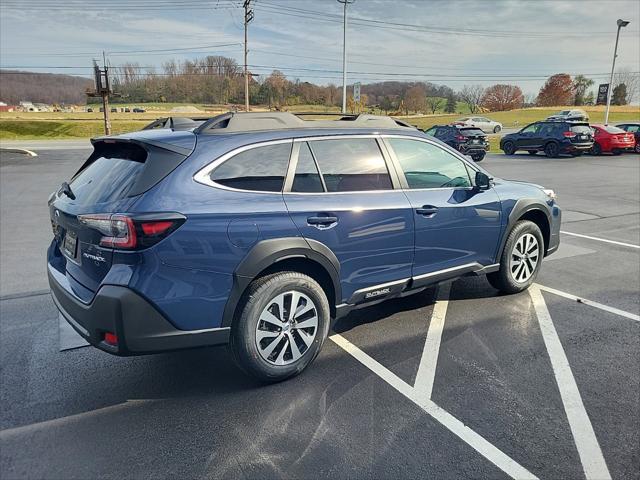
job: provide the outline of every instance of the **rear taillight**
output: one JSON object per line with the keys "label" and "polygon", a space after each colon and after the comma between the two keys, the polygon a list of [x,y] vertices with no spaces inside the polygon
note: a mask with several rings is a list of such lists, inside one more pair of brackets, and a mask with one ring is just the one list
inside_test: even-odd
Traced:
{"label": "rear taillight", "polygon": [[565,131],[564,133],[563,131],[563,136],[568,138],[572,138],[576,137],[577,134],[575,132],[569,131]]}
{"label": "rear taillight", "polygon": [[461,135],[457,135],[456,138],[456,140],[460,141],[464,141],[466,138],[465,136]]}
{"label": "rear taillight", "polygon": [[79,222],[86,226],[99,232],[103,235],[99,242],[100,246],[118,249],[137,249],[151,246],[167,236],[185,222],[185,216],[174,213],[169,214],[146,214],[139,216],[132,216],[120,214],[91,214],[78,216]]}

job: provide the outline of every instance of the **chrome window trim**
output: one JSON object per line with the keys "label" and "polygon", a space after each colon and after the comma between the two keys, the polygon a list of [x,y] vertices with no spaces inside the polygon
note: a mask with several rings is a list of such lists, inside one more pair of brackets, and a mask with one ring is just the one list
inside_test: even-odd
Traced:
{"label": "chrome window trim", "polygon": [[[394,181],[394,173],[397,178],[397,173],[391,159],[388,155],[388,149],[377,132],[372,134],[340,135],[334,135],[307,137],[297,137],[293,139],[295,149],[296,145],[304,142],[308,142],[326,140],[361,139],[370,138],[375,139],[381,155],[385,163],[385,166],[393,187]],[[400,184],[397,188],[378,190],[350,191],[344,192],[331,192],[327,191],[323,176],[312,148],[309,146],[321,179],[325,191],[321,192],[291,192],[287,185],[282,193],[284,195],[302,195],[306,196],[311,195],[338,195],[361,194],[366,194],[390,192],[402,192]],[[296,157],[296,167],[297,165],[297,155]],[[392,173],[391,168],[395,171]],[[299,147],[297,152],[299,155]]]}
{"label": "chrome window trim", "polygon": [[[282,190],[277,192],[239,189],[223,185],[211,180],[210,176],[213,171],[222,164],[239,154],[249,150],[266,146],[285,144],[291,144],[293,149],[293,141],[290,137],[289,139],[274,140],[246,145],[234,149],[224,154],[196,172],[193,177],[193,180],[201,184],[230,191],[250,193],[254,193],[276,195],[282,195]],[[285,174],[285,180],[283,183],[283,189],[286,182],[289,169],[289,164],[291,160],[291,152]]]}

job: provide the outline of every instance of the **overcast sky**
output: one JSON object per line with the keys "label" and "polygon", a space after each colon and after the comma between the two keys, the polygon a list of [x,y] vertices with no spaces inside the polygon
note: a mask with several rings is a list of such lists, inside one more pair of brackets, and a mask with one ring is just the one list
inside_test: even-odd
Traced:
{"label": "overcast sky", "polygon": [[[640,0],[357,0],[347,8],[351,20],[348,29],[349,81],[420,80],[446,84],[456,89],[465,84],[517,83],[527,93],[537,93],[546,76],[555,73],[585,74],[598,82],[605,81],[610,70],[616,29],[616,19],[621,17],[632,22],[621,34],[617,68],[640,72]],[[189,59],[211,54],[230,56],[242,64],[242,0],[29,0],[0,0],[0,64],[2,68],[90,75],[91,60],[105,50],[112,65],[134,61],[146,66],[158,66],[170,58]],[[252,0],[255,16],[249,32],[250,62],[252,72],[268,74],[275,67],[292,79],[298,78],[321,84],[341,84],[342,52],[342,5],[335,0]]]}

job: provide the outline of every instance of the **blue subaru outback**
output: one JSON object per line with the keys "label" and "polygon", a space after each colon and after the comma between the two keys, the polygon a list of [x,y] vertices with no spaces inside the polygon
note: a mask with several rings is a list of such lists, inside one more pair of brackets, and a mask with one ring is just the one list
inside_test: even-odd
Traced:
{"label": "blue subaru outback", "polygon": [[94,151],[71,180],[50,196],[49,205],[54,238],[48,250],[48,277],[54,300],[62,315],[80,335],[97,348],[116,355],[136,355],[228,343],[236,361],[247,372],[265,381],[279,381],[301,372],[317,356],[330,329],[330,322],[352,310],[463,276],[485,274],[494,287],[508,294],[524,290],[536,279],[543,257],[558,249],[561,212],[553,192],[536,185],[491,178],[488,173],[445,144],[391,118],[366,115],[314,121],[288,113],[230,113],[211,118],[192,130],[155,129],[93,140]]}

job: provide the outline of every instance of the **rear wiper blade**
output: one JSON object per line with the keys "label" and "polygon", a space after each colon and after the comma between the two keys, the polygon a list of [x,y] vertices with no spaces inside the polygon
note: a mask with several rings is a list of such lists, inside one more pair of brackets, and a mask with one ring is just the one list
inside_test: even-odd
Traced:
{"label": "rear wiper blade", "polygon": [[76,198],[75,194],[72,191],[69,184],[67,182],[63,182],[61,185],[61,189],[60,191],[72,200],[75,200]]}

